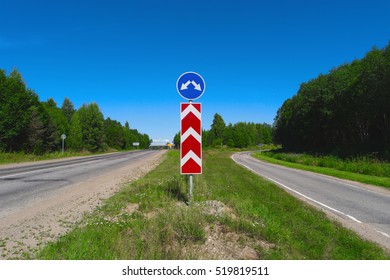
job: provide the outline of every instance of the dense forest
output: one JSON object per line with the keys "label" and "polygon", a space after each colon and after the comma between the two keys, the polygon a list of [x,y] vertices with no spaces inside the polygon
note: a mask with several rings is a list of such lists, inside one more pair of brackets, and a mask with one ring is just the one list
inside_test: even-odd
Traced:
{"label": "dense forest", "polygon": [[331,153],[341,156],[372,155],[390,159],[390,44],[382,49],[373,48],[364,58],[341,66],[332,70],[327,75],[320,75],[314,79],[302,84],[296,95],[286,100],[277,113],[274,125],[275,132],[274,139],[286,149],[292,151],[318,153]]}
{"label": "dense forest", "polygon": [[7,76],[5,70],[0,70],[0,152],[22,152],[40,154],[61,150],[61,135],[66,134],[66,148],[75,151],[88,150],[92,152],[103,151],[112,148],[120,150],[125,149],[132,149],[132,142],[140,142],[140,148],[148,148],[151,141],[148,135],[139,133],[136,129],[131,129],[127,121],[123,127],[120,122],[109,119],[105,119],[97,103],[84,104],[77,111],[69,99],[65,98],[60,108],[54,100],[50,99],[42,103],[35,92],[27,88],[20,73],[15,69]]}
{"label": "dense forest", "polygon": [[[265,123],[259,124],[244,122],[239,122],[233,125],[230,122],[227,126],[221,115],[215,113],[210,130],[202,130],[202,147],[216,147],[225,146],[239,148],[244,148],[261,144],[268,144],[272,142],[272,129],[271,125]],[[176,147],[180,147],[180,133],[177,133],[174,138],[174,143]]]}

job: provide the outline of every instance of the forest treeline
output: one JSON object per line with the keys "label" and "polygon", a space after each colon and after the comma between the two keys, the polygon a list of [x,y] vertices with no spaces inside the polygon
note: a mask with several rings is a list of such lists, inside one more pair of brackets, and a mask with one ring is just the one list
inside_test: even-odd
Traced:
{"label": "forest treeline", "polygon": [[[235,124],[226,124],[221,115],[215,113],[210,130],[202,130],[202,147],[216,147],[225,146],[237,148],[244,148],[261,144],[267,144],[272,143],[272,126],[265,123],[262,124],[249,122],[239,122]],[[174,143],[176,147],[180,147],[180,133],[177,133],[174,138]]]}
{"label": "forest treeline", "polygon": [[332,70],[327,75],[320,75],[314,79],[302,84],[296,95],[286,100],[277,113],[274,125],[274,140],[283,145],[284,148],[291,151],[319,153],[331,153],[341,156],[351,156],[369,154],[373,154],[383,158],[390,159],[390,44],[382,49],[374,48],[361,59],[341,66]]}
{"label": "forest treeline", "polygon": [[7,76],[5,71],[0,69],[0,151],[7,152],[22,152],[40,154],[61,150],[61,135],[66,134],[66,148],[75,151],[88,150],[92,152],[103,151],[112,148],[120,150],[125,149],[131,149],[133,142],[140,142],[140,148],[148,148],[151,142],[148,135],[140,133],[135,129],[131,129],[127,121],[124,126],[119,122],[109,118],[105,119],[97,103],[84,104],[77,111],[69,99],[65,98],[60,108],[52,98],[42,103],[34,91],[27,88],[20,73],[15,69]]}

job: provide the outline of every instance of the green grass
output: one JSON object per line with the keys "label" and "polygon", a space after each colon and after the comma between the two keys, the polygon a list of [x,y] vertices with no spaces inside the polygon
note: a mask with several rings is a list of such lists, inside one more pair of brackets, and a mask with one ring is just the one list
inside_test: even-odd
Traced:
{"label": "green grass", "polygon": [[[187,206],[184,202],[188,201],[187,177],[178,175],[179,169],[179,152],[169,151],[163,163],[143,178],[131,184],[126,185],[121,191],[106,201],[103,206],[86,218],[72,231],[60,238],[57,242],[51,243],[38,252],[37,257],[41,259],[205,259],[215,258],[209,250],[203,250],[210,231],[218,231],[217,241],[229,240],[229,236],[237,236],[233,245],[252,247],[259,259],[390,259],[389,254],[371,242],[361,240],[357,235],[334,222],[328,220],[325,214],[291,196],[278,187],[264,180],[237,164],[230,158],[231,152],[225,151],[208,150],[203,153],[204,163],[203,175],[194,176],[194,200]],[[206,204],[217,200],[229,210],[219,215],[209,211]],[[231,241],[220,248],[232,246]]]}
{"label": "green grass", "polygon": [[280,153],[271,151],[271,152],[254,153],[253,157],[272,163],[282,165],[288,167],[309,171],[336,177],[338,178],[350,180],[378,186],[390,188],[390,163],[382,162],[368,158],[362,158],[347,160],[343,160],[339,158],[331,156],[327,156],[317,157],[305,154],[294,154]]}
{"label": "green grass", "polygon": [[0,152],[0,165],[5,164],[19,163],[28,162],[32,162],[46,160],[57,159],[78,156],[85,156],[114,152],[117,150],[109,150],[111,151],[96,153],[92,153],[87,151],[77,152],[64,152],[63,156],[61,152],[48,153],[41,155],[27,154],[23,152],[15,153],[10,153]]}

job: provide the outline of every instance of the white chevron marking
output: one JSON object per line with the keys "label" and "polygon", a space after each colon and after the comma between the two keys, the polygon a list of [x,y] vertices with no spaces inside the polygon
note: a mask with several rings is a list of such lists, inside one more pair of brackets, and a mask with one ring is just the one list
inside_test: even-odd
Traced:
{"label": "white chevron marking", "polygon": [[181,160],[181,166],[183,166],[188,160],[192,158],[199,166],[202,166],[202,161],[191,149]]}
{"label": "white chevron marking", "polygon": [[182,112],[181,113],[181,120],[183,120],[191,111],[200,121],[201,119],[201,113],[191,104]]}
{"label": "white chevron marking", "polygon": [[181,136],[181,143],[183,143],[191,134],[200,144],[202,139],[200,135],[201,134],[199,134],[191,127],[182,135]]}

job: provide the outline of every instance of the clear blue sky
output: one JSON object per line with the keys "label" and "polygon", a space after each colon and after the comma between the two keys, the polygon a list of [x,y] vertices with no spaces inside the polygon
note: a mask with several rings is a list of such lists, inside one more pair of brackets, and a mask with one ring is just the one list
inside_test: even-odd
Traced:
{"label": "clear blue sky", "polygon": [[202,75],[207,85],[205,93],[198,101],[203,103],[203,129],[209,129],[215,112],[221,114],[226,123],[243,121],[272,123],[278,109],[285,99],[295,94],[301,84],[344,63],[361,58],[374,46],[381,48],[388,44],[390,37],[390,0],[358,1],[306,1],[216,0],[181,1],[159,0],[137,1],[86,1],[78,0],[56,1],[0,1],[0,68],[9,72],[15,67],[21,72],[28,87],[36,91],[42,101],[52,97],[60,106],[65,97],[69,97],[77,109],[84,103],[97,102],[105,116],[124,122],[128,119],[130,126],[155,138],[172,139],[175,133],[179,131],[179,103],[183,101],[175,89],[176,79],[185,71],[196,71]]}

